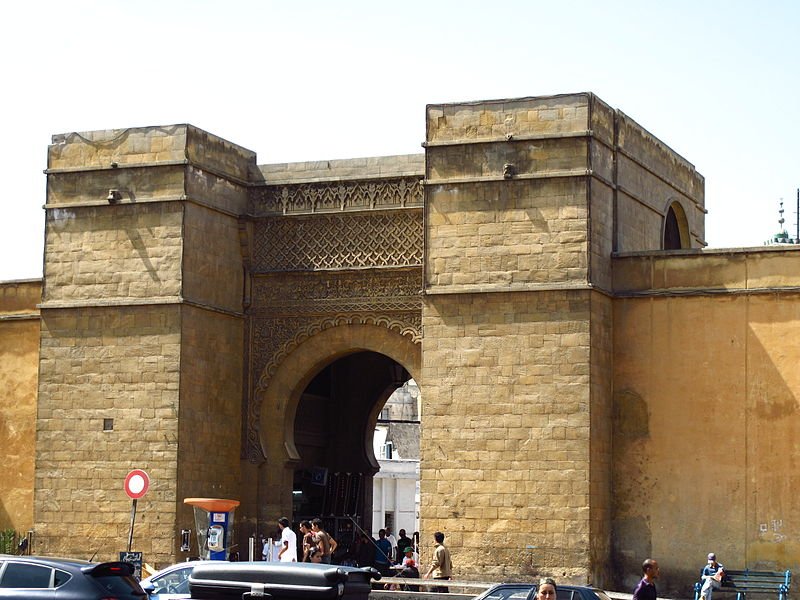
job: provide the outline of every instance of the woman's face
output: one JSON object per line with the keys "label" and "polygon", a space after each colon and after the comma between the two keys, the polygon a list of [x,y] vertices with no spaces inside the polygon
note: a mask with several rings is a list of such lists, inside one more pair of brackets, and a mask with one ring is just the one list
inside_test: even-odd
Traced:
{"label": "woman's face", "polygon": [[551,584],[546,583],[539,586],[537,594],[537,600],[556,600],[556,591],[555,587]]}

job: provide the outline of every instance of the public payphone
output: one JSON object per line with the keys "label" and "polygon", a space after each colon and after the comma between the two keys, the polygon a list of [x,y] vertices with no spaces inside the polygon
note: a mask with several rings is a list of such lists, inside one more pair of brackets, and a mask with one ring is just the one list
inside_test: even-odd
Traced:
{"label": "public payphone", "polygon": [[241,503],[237,500],[210,498],[185,498],[184,503],[193,506],[200,558],[208,560],[227,560],[232,546],[233,532],[233,520],[235,509]]}

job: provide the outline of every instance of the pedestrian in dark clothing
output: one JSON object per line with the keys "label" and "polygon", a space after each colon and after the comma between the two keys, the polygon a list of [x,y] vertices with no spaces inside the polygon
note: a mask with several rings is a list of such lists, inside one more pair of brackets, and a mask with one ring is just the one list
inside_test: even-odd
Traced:
{"label": "pedestrian in dark clothing", "polygon": [[375,567],[375,561],[376,551],[374,541],[365,534],[362,533],[357,541],[356,553],[356,563],[358,567]]}
{"label": "pedestrian in dark clothing", "polygon": [[399,533],[399,537],[397,541],[397,554],[399,558],[404,552],[405,548],[409,547],[413,547],[413,542],[406,534],[406,529],[400,529],[398,533]]}
{"label": "pedestrian in dark clothing", "polygon": [[390,559],[392,550],[391,544],[387,538],[385,529],[379,529],[379,539],[375,544],[376,548],[375,559],[375,566],[383,576],[391,576],[391,567]]}
{"label": "pedestrian in dark clothing", "polygon": [[643,578],[640,580],[633,593],[633,600],[656,600],[657,596],[655,581],[659,576],[659,567],[657,561],[650,559],[646,559],[642,565]]}

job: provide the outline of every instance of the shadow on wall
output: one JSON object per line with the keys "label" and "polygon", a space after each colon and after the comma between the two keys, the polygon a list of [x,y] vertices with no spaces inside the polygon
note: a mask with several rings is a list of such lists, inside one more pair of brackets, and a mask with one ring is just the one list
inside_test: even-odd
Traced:
{"label": "shadow on wall", "polygon": [[796,440],[800,439],[800,379],[798,346],[791,341],[800,337],[800,301],[773,295],[715,299],[669,299],[622,306],[615,314],[622,327],[618,333],[627,347],[616,352],[613,434],[612,565],[616,590],[631,591],[641,576],[641,562],[649,556],[660,561],[659,595],[688,598],[708,552],[714,551],[728,568],[800,571],[800,508],[794,499],[800,496],[800,478],[791,475],[796,473]]}

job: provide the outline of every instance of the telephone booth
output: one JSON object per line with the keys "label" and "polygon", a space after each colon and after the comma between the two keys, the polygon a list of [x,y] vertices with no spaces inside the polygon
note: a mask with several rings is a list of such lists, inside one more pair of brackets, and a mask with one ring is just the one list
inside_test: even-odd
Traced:
{"label": "telephone booth", "polygon": [[192,506],[194,511],[194,517],[198,543],[199,555],[202,559],[211,560],[228,560],[233,539],[233,523],[235,508],[239,506],[240,502],[236,500],[211,498],[185,498],[184,503]]}

